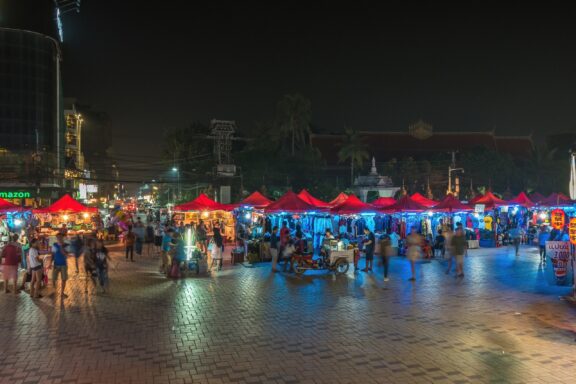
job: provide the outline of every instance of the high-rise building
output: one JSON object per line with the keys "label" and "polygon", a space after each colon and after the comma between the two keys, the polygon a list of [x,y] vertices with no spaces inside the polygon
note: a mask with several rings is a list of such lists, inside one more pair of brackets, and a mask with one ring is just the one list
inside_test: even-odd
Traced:
{"label": "high-rise building", "polygon": [[39,198],[51,198],[57,196],[64,173],[65,161],[65,127],[63,115],[61,73],[60,66],[62,57],[60,45],[61,31],[56,4],[53,0],[2,0],[0,6],[0,86],[0,192],[16,190],[29,192],[28,196]]}

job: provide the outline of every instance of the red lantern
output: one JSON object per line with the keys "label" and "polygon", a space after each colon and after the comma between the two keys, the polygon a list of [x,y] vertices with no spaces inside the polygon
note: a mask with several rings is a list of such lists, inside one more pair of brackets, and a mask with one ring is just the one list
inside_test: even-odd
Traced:
{"label": "red lantern", "polygon": [[563,210],[559,209],[554,209],[556,210],[551,211],[550,218],[551,226],[555,229],[560,230],[564,228],[565,222],[565,214]]}
{"label": "red lantern", "polygon": [[572,218],[571,218],[569,222],[569,238],[571,243],[575,245],[576,245],[576,217]]}

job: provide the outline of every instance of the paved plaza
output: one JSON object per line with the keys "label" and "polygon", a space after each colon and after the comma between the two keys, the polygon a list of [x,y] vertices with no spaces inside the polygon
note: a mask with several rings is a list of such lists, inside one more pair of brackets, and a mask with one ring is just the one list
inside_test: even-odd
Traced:
{"label": "paved plaza", "polygon": [[517,259],[509,248],[470,250],[463,281],[444,274],[445,266],[437,261],[419,264],[416,283],[408,283],[409,268],[405,260],[396,257],[391,264],[391,280],[384,283],[380,267],[372,274],[353,274],[338,277],[327,273],[308,273],[302,277],[282,273],[272,274],[268,262],[252,267],[230,266],[210,277],[169,281],[157,272],[157,259],[139,256],[137,263],[126,263],[118,252],[114,254],[110,292],[106,294],[85,293],[81,275],[70,282],[69,298],[62,300],[50,295],[34,302],[26,293],[0,296],[0,383],[447,383],[574,383],[576,379],[576,306],[559,298],[571,292],[569,288],[550,287],[545,281],[535,248],[523,248]]}

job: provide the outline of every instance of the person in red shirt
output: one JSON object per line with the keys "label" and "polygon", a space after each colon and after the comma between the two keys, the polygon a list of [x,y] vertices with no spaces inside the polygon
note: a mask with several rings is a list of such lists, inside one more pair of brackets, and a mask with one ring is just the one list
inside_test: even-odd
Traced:
{"label": "person in red shirt", "polygon": [[287,245],[290,238],[290,231],[288,227],[287,226],[287,221],[284,221],[280,230],[280,246],[283,247]]}
{"label": "person in red shirt", "polygon": [[2,250],[0,257],[3,261],[3,267],[4,289],[5,293],[9,293],[8,285],[10,280],[12,280],[14,285],[14,295],[19,293],[17,282],[18,278],[18,266],[21,262],[22,258],[22,251],[21,247],[17,244],[18,235],[14,233],[12,242],[8,243]]}

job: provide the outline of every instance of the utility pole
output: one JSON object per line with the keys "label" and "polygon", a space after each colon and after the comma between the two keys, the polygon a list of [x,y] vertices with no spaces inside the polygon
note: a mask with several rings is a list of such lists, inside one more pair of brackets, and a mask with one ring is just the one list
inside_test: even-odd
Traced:
{"label": "utility pole", "polygon": [[452,182],[451,178],[452,172],[457,171],[462,171],[463,174],[465,169],[461,168],[456,168],[456,164],[455,157],[456,151],[451,151],[452,159],[451,163],[448,168],[448,185],[447,194],[454,194],[456,198],[457,197],[458,197],[460,187],[459,182],[459,178],[456,178],[455,183],[455,191],[452,191]]}

